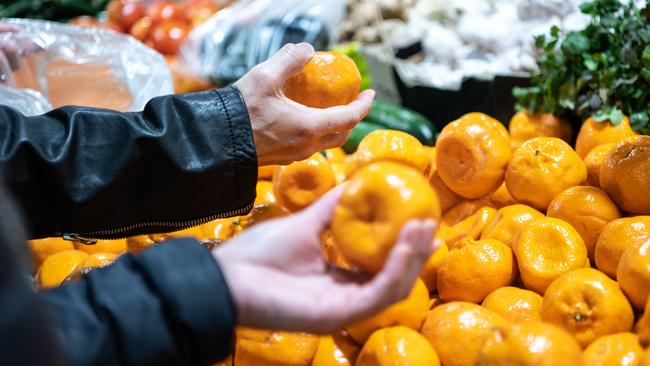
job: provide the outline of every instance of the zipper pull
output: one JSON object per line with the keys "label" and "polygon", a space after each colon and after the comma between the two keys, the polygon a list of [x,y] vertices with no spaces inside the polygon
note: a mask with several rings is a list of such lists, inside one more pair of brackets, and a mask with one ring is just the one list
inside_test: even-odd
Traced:
{"label": "zipper pull", "polygon": [[97,243],[97,240],[83,237],[78,234],[74,233],[64,233],[62,237],[63,237],[64,240],[78,242],[85,245],[93,245]]}

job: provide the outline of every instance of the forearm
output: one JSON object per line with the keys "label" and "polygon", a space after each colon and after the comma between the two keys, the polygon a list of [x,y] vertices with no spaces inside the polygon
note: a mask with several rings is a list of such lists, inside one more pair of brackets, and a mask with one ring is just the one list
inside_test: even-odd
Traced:
{"label": "forearm", "polygon": [[41,295],[50,311],[57,337],[69,364],[79,365],[98,364],[149,365],[208,364],[225,357],[229,352],[236,315],[228,289],[218,266],[210,254],[193,239],[176,239],[136,256],[126,255],[111,266],[91,273],[82,281],[45,292]]}
{"label": "forearm", "polygon": [[251,127],[244,102],[235,88],[227,88],[216,91],[155,98],[140,113],[124,113],[90,108],[64,107],[42,116],[26,117],[9,108],[0,107],[0,163],[10,187],[30,219],[34,237],[68,233],[88,234],[95,233],[94,237],[116,237],[150,232],[171,231],[176,227],[199,222],[216,215],[245,211],[254,200],[257,163]]}

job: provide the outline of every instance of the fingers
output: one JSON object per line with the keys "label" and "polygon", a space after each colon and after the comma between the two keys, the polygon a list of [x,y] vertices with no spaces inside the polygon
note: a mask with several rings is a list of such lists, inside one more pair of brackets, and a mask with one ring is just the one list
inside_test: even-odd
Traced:
{"label": "fingers", "polygon": [[311,45],[307,43],[301,43],[299,44],[288,44],[283,47],[274,55],[270,59],[259,65],[258,71],[265,75],[268,79],[275,87],[279,87],[288,79],[300,71],[313,56],[315,51]]}
{"label": "fingers", "polygon": [[320,233],[330,222],[335,209],[336,208],[345,188],[348,186],[344,183],[332,189],[317,201],[307,208],[301,213],[301,222]]}
{"label": "fingers", "polygon": [[371,108],[375,95],[374,90],[366,90],[359,95],[357,99],[346,105],[331,107],[326,109],[308,108],[308,113],[313,116],[311,122],[319,130],[322,135],[330,134],[338,132],[351,130],[354,126],[368,114]]}
{"label": "fingers", "polygon": [[345,143],[350,135],[350,131],[346,131],[344,132],[340,132],[323,136],[320,140],[318,144],[318,150],[324,150],[339,147]]}
{"label": "fingers", "polygon": [[391,251],[382,271],[378,273],[372,281],[362,287],[352,303],[348,304],[350,314],[350,322],[373,314],[394,303],[408,296],[424,264],[431,255],[433,236],[438,224],[434,220],[417,221],[413,220],[404,225],[399,238],[397,242]]}
{"label": "fingers", "polygon": [[7,32],[15,32],[19,31],[19,28],[15,26],[4,23],[0,23],[0,33]]}

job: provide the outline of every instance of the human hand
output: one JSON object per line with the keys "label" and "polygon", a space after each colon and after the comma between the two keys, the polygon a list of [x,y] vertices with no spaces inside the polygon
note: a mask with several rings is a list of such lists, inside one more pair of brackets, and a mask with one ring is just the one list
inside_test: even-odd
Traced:
{"label": "human hand", "polygon": [[307,158],[317,151],[340,146],[346,141],[351,130],[370,110],[375,93],[371,90],[362,92],[356,100],[347,105],[321,109],[304,106],[289,99],[283,95],[282,88],[286,80],[300,71],[312,57],[314,53],[312,46],[306,43],[286,45],[270,59],[256,66],[233,85],[241,92],[246,103],[252,127],[259,165],[286,164]]}
{"label": "human hand", "polygon": [[432,220],[412,220],[405,225],[382,270],[371,278],[365,274],[328,266],[324,260],[319,238],[320,234],[328,225],[342,192],[342,187],[338,186],[313,205],[294,215],[260,224],[244,232],[212,252],[225,276],[237,310],[239,325],[261,328],[318,333],[333,332],[352,322],[363,319],[404,298],[408,295],[424,264],[440,243],[432,241],[438,225]]}

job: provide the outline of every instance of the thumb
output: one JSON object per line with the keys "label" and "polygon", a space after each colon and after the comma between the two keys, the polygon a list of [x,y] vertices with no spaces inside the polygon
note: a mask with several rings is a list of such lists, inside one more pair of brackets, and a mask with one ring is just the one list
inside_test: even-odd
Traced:
{"label": "thumb", "polygon": [[314,49],[309,43],[302,43],[298,44],[288,44],[284,46],[268,60],[260,65],[262,70],[268,75],[272,75],[274,86],[279,87],[288,79],[303,69],[305,65],[314,55]]}
{"label": "thumb", "polygon": [[342,183],[328,192],[322,197],[320,199],[304,210],[302,214],[305,224],[312,228],[312,227],[319,232],[323,230],[330,223],[333,213],[337,206],[345,188],[347,187],[348,183]]}

